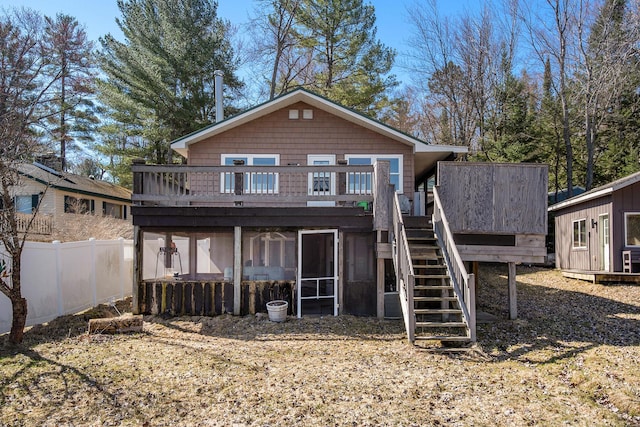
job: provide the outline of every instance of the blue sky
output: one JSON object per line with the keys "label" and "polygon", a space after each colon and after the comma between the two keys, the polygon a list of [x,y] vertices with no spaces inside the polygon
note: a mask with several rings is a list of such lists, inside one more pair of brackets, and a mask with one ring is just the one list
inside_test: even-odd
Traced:
{"label": "blue sky", "polygon": [[[0,0],[0,8],[26,6],[41,12],[46,15],[53,16],[57,13],[62,12],[74,17],[85,26],[89,38],[97,42],[98,38],[106,34],[110,33],[119,38],[121,34],[114,20],[121,15],[116,0]],[[396,49],[399,54],[407,50],[407,42],[411,35],[411,28],[408,22],[406,8],[417,0],[373,0],[369,3],[374,5],[376,11],[378,34],[378,38],[385,44]],[[228,20],[237,25],[247,23],[255,5],[255,0],[218,0],[218,16]],[[479,0],[439,0],[439,5],[444,15],[452,15],[461,13],[467,8],[478,9],[483,2]],[[397,66],[394,72],[402,79],[402,72]]]}

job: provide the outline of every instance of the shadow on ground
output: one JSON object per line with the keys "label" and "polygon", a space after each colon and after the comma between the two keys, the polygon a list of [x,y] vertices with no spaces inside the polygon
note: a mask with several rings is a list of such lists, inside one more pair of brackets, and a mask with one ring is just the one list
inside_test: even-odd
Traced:
{"label": "shadow on ground", "polygon": [[518,320],[508,320],[507,265],[481,265],[477,289],[477,309],[492,314],[498,320],[478,325],[478,340],[484,351],[498,355],[499,359],[517,358],[525,360],[531,352],[541,350],[550,350],[547,362],[569,357],[588,349],[602,345],[627,347],[640,346],[640,286],[623,286],[593,285],[589,283],[562,277],[558,272],[535,267],[518,266],[517,294]]}

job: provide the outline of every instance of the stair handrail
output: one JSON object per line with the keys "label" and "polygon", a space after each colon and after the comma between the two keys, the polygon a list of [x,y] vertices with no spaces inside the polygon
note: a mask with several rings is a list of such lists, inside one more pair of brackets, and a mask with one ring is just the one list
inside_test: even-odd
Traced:
{"label": "stair handrail", "polygon": [[415,330],[414,293],[415,277],[407,238],[398,196],[398,192],[394,192],[393,203],[393,222],[392,257],[394,264],[396,274],[396,278],[404,321],[408,339],[411,344],[415,341]]}
{"label": "stair handrail", "polygon": [[438,244],[442,252],[447,269],[451,278],[454,290],[463,314],[463,319],[469,328],[470,338],[471,342],[476,342],[476,321],[475,298],[475,275],[468,273],[456,245],[448,222],[436,187],[433,188],[434,202],[433,221],[434,231],[436,235]]}

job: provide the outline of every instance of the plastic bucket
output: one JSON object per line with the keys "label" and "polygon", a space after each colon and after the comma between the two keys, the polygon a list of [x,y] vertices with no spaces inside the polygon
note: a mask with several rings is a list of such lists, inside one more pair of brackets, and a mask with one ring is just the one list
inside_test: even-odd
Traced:
{"label": "plastic bucket", "polygon": [[268,313],[269,320],[275,322],[283,322],[286,320],[288,307],[288,302],[283,300],[275,300],[267,303],[266,305]]}

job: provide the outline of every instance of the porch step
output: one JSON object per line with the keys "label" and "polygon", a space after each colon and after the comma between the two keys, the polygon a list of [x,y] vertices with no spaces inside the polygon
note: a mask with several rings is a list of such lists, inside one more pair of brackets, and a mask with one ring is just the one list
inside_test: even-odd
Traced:
{"label": "porch step", "polygon": [[413,276],[417,279],[448,279],[450,275],[444,274],[417,274]]}

